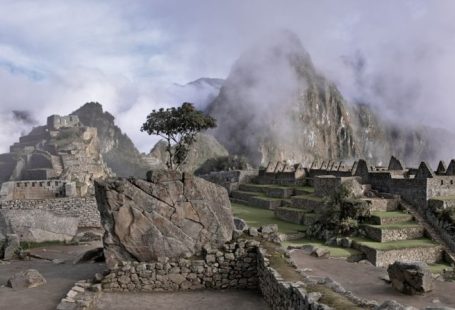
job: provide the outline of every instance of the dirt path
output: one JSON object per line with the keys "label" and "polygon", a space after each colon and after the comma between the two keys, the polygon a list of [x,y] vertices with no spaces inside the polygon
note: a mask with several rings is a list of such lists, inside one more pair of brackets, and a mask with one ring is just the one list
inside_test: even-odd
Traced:
{"label": "dirt path", "polygon": [[353,292],[357,296],[376,301],[380,303],[387,300],[395,300],[401,303],[419,308],[424,308],[430,306],[446,306],[455,307],[455,283],[441,282],[435,280],[435,289],[424,296],[409,296],[401,294],[393,289],[390,284],[385,283],[380,277],[387,274],[386,269],[379,268],[368,264],[349,263],[344,260],[336,259],[322,259],[313,257],[306,254],[299,250],[293,250],[291,256],[293,260],[299,268],[308,268],[312,270],[305,273],[311,276],[329,277],[338,282],[346,289]]}
{"label": "dirt path", "polygon": [[162,293],[138,294],[103,293],[103,294],[97,306],[97,310],[145,310],[149,309],[158,310],[191,310],[195,309],[202,310],[241,310],[245,309],[252,310],[267,310],[267,306],[259,293],[250,291],[225,290],[221,291],[208,291],[205,290],[201,291]]}
{"label": "dirt path", "polygon": [[[55,310],[58,304],[75,282],[79,280],[91,278],[97,272],[102,272],[105,268],[105,264],[81,264],[75,265],[71,262],[80,254],[94,246],[53,246],[42,249],[34,249],[33,253],[53,259],[57,258],[65,261],[65,264],[55,264],[49,261],[43,260],[19,261],[12,261],[10,264],[0,265],[0,309],[17,310],[29,309],[38,310]],[[28,269],[36,269],[46,278],[47,284],[40,287],[27,289],[15,290],[4,286],[9,278],[15,273],[22,271]]]}

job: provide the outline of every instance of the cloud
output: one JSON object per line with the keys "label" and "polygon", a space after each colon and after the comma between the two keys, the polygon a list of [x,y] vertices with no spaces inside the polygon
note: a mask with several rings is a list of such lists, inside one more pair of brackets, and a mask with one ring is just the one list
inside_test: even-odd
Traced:
{"label": "cloud", "polygon": [[455,22],[452,15],[455,5],[454,1],[376,1],[372,0],[316,1],[289,0],[284,2],[254,0],[244,1],[240,0],[224,1],[196,0],[186,1],[168,0],[136,1],[129,3],[120,0],[104,1],[31,1],[7,1],[2,2],[0,15],[0,111],[3,121],[0,127],[0,150],[6,151],[9,145],[18,139],[21,132],[30,128],[11,119],[13,110],[27,111],[41,124],[49,114],[68,114],[87,101],[98,101],[117,118],[117,122],[143,151],[149,150],[152,142],[149,137],[139,132],[139,127],[151,109],[161,106],[169,106],[192,100],[203,102],[213,94],[213,88],[202,94],[192,90],[181,90],[173,84],[183,84],[201,77],[226,77],[240,54],[257,40],[278,29],[289,29],[297,34],[310,54],[316,67],[330,79],[336,82],[342,92],[349,100],[365,102],[374,106],[386,117],[402,123],[421,123],[455,130],[455,125],[452,121],[455,73]]}

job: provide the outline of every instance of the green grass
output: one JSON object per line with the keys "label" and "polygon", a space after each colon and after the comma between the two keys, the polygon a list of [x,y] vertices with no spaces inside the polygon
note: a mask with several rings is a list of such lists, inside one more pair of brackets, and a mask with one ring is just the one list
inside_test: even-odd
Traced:
{"label": "green grass", "polygon": [[444,269],[448,269],[452,270],[454,268],[449,265],[450,264],[444,263],[437,263],[433,264],[429,264],[429,267],[432,273],[438,274],[442,274],[444,270]]}
{"label": "green grass", "polygon": [[378,250],[388,251],[389,250],[395,250],[409,248],[432,247],[439,245],[429,239],[424,238],[408,240],[404,240],[384,242],[377,242],[365,239],[359,238],[354,237],[353,240],[358,243],[365,246]]}
{"label": "green grass", "polygon": [[357,250],[350,248],[344,248],[335,246],[331,246],[325,245],[322,241],[318,240],[306,239],[298,239],[300,240],[295,240],[287,241],[283,242],[282,245],[287,248],[288,246],[292,246],[297,247],[295,246],[311,245],[326,249],[330,251],[330,256],[333,257],[342,257],[346,258],[354,255],[361,254],[361,252]]}
{"label": "green grass", "polygon": [[303,213],[310,213],[310,212],[304,209],[295,208],[291,207],[282,207],[278,208],[281,209],[285,210],[298,212]]}
{"label": "green grass", "polygon": [[310,200],[319,202],[323,202],[323,199],[319,197],[315,196],[311,194],[307,194],[309,195],[302,195],[294,196],[292,197],[298,198],[302,198]]}
{"label": "green grass", "polygon": [[280,232],[285,234],[301,232],[306,230],[305,226],[297,224],[289,223],[276,218],[272,210],[269,210],[251,207],[240,204],[235,203],[231,203],[234,215],[245,220],[249,226],[255,227],[259,227],[263,225],[270,224],[277,224]]}
{"label": "green grass", "polygon": [[408,228],[417,228],[421,226],[417,223],[412,221],[407,221],[405,222],[400,222],[391,224],[381,225],[363,224],[366,226],[374,227],[374,228],[391,230],[395,229]]}
{"label": "green grass", "polygon": [[372,216],[376,216],[382,218],[403,217],[408,217],[412,215],[405,213],[404,213],[400,211],[376,211],[371,213]]}

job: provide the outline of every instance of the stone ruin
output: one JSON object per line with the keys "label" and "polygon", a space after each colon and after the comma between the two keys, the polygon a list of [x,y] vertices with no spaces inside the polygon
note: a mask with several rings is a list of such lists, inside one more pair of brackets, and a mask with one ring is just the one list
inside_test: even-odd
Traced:
{"label": "stone ruin", "polygon": [[84,126],[75,115],[63,116],[53,115],[48,117],[46,125],[33,128],[29,134],[20,138],[18,142],[12,145],[9,153],[0,154],[0,239],[8,234],[15,234],[23,241],[41,242],[46,241],[68,241],[72,239],[79,228],[101,228],[99,214],[94,196],[94,179],[105,178],[113,174],[105,164],[102,157],[96,128]]}

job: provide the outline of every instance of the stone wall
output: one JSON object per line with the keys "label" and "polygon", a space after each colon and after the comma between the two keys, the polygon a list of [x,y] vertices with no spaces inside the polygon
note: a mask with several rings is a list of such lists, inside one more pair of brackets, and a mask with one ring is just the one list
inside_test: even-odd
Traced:
{"label": "stone wall", "polygon": [[[1,185],[0,199],[5,200],[39,199],[47,199],[51,198],[60,197],[71,196],[67,194],[67,189],[73,187],[75,188],[75,184],[72,182],[68,182],[60,180],[49,180],[41,179],[43,180],[30,181],[26,181],[6,182]],[[73,194],[75,192],[71,190],[69,194]]]}
{"label": "stone wall", "polygon": [[406,240],[413,239],[422,238],[424,234],[424,230],[422,226],[410,227],[399,227],[392,229],[393,228],[387,229],[381,229],[380,227],[376,227],[367,225],[363,227],[367,234],[370,239],[380,242],[384,242],[400,240]]}
{"label": "stone wall", "polygon": [[73,217],[79,217],[79,228],[91,228],[95,227],[97,228],[101,227],[100,220],[100,215],[97,207],[95,197],[85,197],[83,198],[63,198],[53,199],[31,200],[22,200],[0,201],[0,210],[28,210],[39,209],[52,212],[58,215]]}
{"label": "stone wall", "polygon": [[102,281],[102,290],[109,292],[139,292],[170,291],[204,289],[259,289],[271,309],[331,309],[325,305],[319,303],[311,294],[306,292],[302,282],[286,282],[277,271],[270,266],[266,250],[263,249],[258,241],[237,239],[239,240],[227,244],[220,250],[208,250],[200,259],[191,258],[172,261],[166,258],[161,258],[152,263],[124,262],[109,272]]}
{"label": "stone wall", "polygon": [[455,176],[440,176],[428,179],[427,180],[427,199],[430,199],[436,196],[448,196],[455,195]]}
{"label": "stone wall", "polygon": [[261,248],[258,249],[257,264],[258,269],[257,273],[259,281],[259,287],[266,302],[272,310],[290,309],[309,310],[318,309],[322,310],[331,308],[317,301],[318,298],[313,298],[313,295],[305,290],[303,282],[286,282],[277,271],[271,267],[268,259],[266,258],[267,254],[265,250]]}
{"label": "stone wall", "polygon": [[385,267],[393,263],[398,260],[403,261],[419,261],[429,263],[433,263],[441,261],[443,258],[443,250],[441,246],[428,247],[412,248],[384,251],[379,250],[363,246],[360,246],[354,242],[353,247],[366,254],[368,260],[374,265],[378,267]]}
{"label": "stone wall", "polygon": [[205,288],[218,289],[234,288],[247,289],[254,289],[258,287],[257,268],[257,248],[259,243],[255,241],[238,240],[240,241],[225,244],[221,250],[208,250],[199,258],[183,258],[173,261],[163,257],[152,263],[126,262],[111,270],[102,282],[104,291],[119,291],[142,292],[188,290]]}

